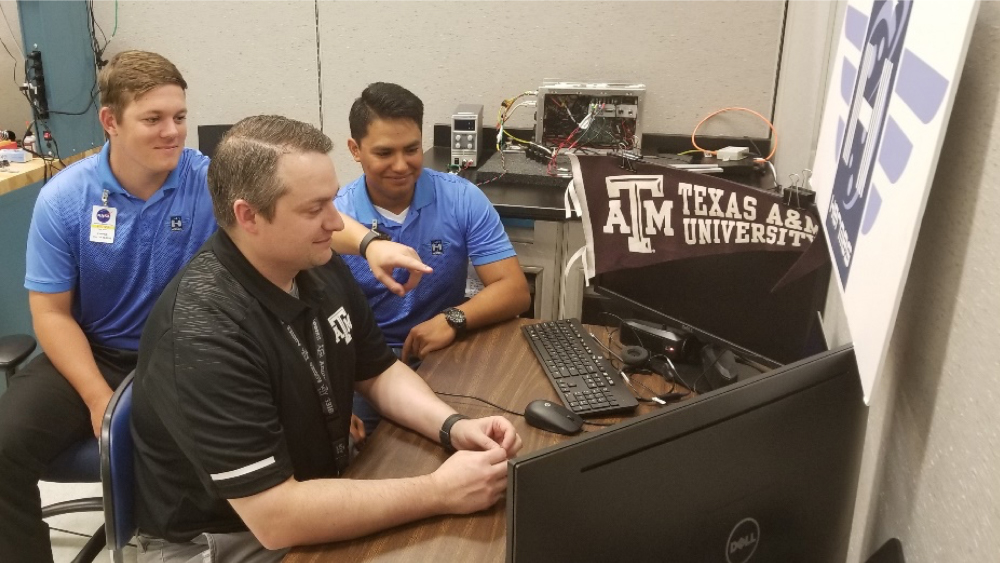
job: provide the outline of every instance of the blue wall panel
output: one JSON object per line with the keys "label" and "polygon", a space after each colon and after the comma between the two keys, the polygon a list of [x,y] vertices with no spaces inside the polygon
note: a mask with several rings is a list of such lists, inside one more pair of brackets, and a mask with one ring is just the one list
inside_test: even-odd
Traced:
{"label": "blue wall panel", "polygon": [[[33,334],[27,298],[27,291],[24,287],[26,242],[32,211],[42,184],[38,182],[0,197],[0,335],[19,333]],[[0,377],[0,388],[5,388],[5,382]]]}
{"label": "blue wall panel", "polygon": [[[87,111],[82,115],[74,116],[52,114],[45,124],[58,143],[59,155],[65,158],[103,144],[103,131],[98,121],[96,103],[91,103],[91,95],[95,90],[96,71],[88,25],[89,18],[85,0],[49,1],[28,1],[20,0],[18,4],[22,35],[26,53],[35,50],[41,51],[49,109],[67,112]],[[55,147],[49,147],[54,153]]]}

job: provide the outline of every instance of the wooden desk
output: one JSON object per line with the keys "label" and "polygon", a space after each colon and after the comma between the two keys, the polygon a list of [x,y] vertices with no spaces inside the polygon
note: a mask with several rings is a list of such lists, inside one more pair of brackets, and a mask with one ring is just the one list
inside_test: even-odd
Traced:
{"label": "wooden desk", "polygon": [[[37,157],[26,163],[10,163],[10,168],[6,170],[0,170],[0,196],[42,180],[45,173],[44,169],[45,163],[42,159]],[[103,148],[99,146],[69,157],[63,160],[67,165],[98,152]],[[53,168],[50,172],[50,177],[57,172]],[[57,161],[56,166],[59,166]]]}
{"label": "wooden desk", "polygon": [[[457,393],[479,397],[518,412],[534,399],[558,399],[556,394],[521,333],[520,326],[539,321],[516,319],[470,335],[468,339],[429,356],[418,371],[435,391]],[[294,549],[285,559],[285,563],[305,563],[332,561],[420,562],[424,561],[501,562],[505,560],[505,507],[502,501],[489,510],[468,516],[442,516],[415,522],[356,540]],[[439,445],[384,420],[365,449],[345,475],[350,478],[369,479],[409,477],[433,472],[448,457]],[[570,438],[532,428],[520,417],[505,415],[513,422],[523,441],[522,453],[528,453]],[[473,400],[441,396],[460,412],[474,417],[503,414],[496,409]],[[666,385],[657,376],[635,376],[657,392],[666,392]],[[606,332],[601,328],[593,326],[596,337],[605,338]],[[637,415],[654,409],[641,403]],[[584,426],[585,431],[599,429],[593,426]],[[599,423],[618,419],[599,419]]]}

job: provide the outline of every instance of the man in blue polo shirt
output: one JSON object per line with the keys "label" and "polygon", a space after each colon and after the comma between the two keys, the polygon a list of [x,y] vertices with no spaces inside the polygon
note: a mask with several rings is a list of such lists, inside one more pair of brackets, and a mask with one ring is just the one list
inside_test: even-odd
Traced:
{"label": "man in blue polo shirt", "polygon": [[[349,117],[351,136],[347,144],[355,160],[361,164],[364,175],[342,189],[335,200],[338,210],[392,239],[415,249],[423,262],[432,267],[436,273],[404,296],[391,294],[378,284],[363,261],[357,257],[344,258],[363,289],[389,345],[397,348],[404,361],[410,361],[447,346],[465,332],[512,318],[528,308],[530,299],[527,282],[497,213],[483,192],[464,178],[423,168],[422,130],[423,104],[417,96],[397,84],[375,83],[368,86],[352,105]],[[486,287],[475,296],[463,304],[469,260]],[[365,422],[367,431],[373,430],[378,418],[358,399],[354,410]],[[405,280],[406,272],[398,272],[397,281]]]}
{"label": "man in blue polo shirt", "polygon": [[[90,435],[99,435],[102,418],[114,389],[135,366],[140,335],[151,308],[164,287],[217,228],[206,180],[209,158],[184,146],[186,134],[186,82],[173,64],[155,53],[131,51],[118,54],[99,76],[101,99],[100,120],[109,140],[99,154],[77,162],[55,176],[39,194],[29,231],[25,280],[35,333],[44,351],[12,378],[0,404],[0,561],[52,561],[47,525],[42,521],[37,483],[47,464],[70,445]],[[425,272],[412,250],[381,243],[378,251],[368,251],[375,270],[387,278],[390,264]],[[368,229],[354,222],[348,229],[330,242],[335,251],[356,250]],[[394,283],[393,291],[409,289]]]}

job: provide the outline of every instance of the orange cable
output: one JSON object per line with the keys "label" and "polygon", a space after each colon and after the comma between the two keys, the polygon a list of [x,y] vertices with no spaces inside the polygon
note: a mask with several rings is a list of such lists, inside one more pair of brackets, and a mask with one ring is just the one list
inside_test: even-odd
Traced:
{"label": "orange cable", "polygon": [[742,107],[728,107],[716,111],[703,118],[697,125],[691,135],[692,144],[696,149],[709,154],[715,154],[718,152],[703,149],[697,144],[695,139],[697,131],[706,121],[715,116],[722,113],[736,110],[749,112],[761,119],[768,125],[773,135],[772,149],[767,157],[755,159],[761,161],[769,161],[775,154],[778,141],[778,135],[776,130],[771,122],[761,114],[754,110]]}

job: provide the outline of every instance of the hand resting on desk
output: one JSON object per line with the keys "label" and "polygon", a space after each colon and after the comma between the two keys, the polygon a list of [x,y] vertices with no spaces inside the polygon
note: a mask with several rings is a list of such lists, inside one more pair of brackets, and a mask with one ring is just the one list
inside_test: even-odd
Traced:
{"label": "hand resting on desk", "polygon": [[451,429],[452,445],[459,450],[448,459],[431,476],[439,482],[440,490],[449,492],[443,498],[448,505],[447,512],[461,514],[471,513],[491,507],[500,499],[506,487],[506,461],[520,450],[522,441],[510,421],[498,416],[460,420]]}
{"label": "hand resting on desk", "polygon": [[507,481],[506,468],[507,455],[504,449],[495,444],[493,448],[483,451],[474,451],[464,450],[458,451],[442,464],[430,477],[436,484],[435,489],[441,491],[441,501],[445,503],[444,513],[467,514],[486,509],[494,505],[501,497],[506,488]]}

